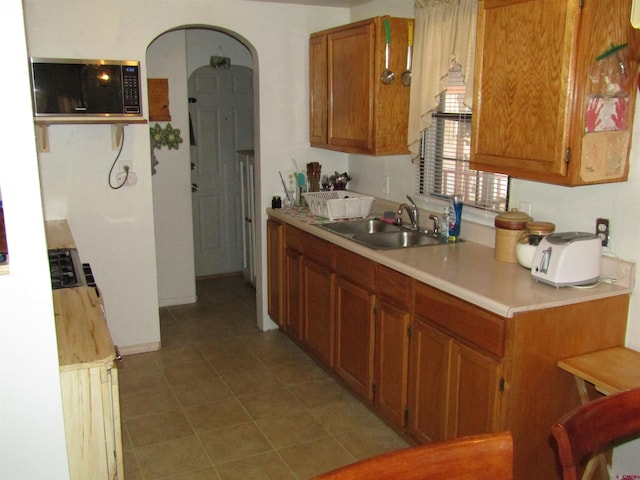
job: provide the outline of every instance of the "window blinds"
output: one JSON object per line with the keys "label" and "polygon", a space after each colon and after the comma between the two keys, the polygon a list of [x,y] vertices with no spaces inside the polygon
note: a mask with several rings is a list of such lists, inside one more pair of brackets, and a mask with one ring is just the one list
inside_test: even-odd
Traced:
{"label": "window blinds", "polygon": [[505,210],[508,196],[508,176],[469,169],[471,142],[471,110],[464,105],[465,89],[460,69],[449,71],[447,89],[440,96],[440,102],[437,111],[433,113],[433,122],[431,127],[423,132],[420,155],[418,182],[419,194],[444,198],[455,194],[461,195],[465,204],[494,211]]}

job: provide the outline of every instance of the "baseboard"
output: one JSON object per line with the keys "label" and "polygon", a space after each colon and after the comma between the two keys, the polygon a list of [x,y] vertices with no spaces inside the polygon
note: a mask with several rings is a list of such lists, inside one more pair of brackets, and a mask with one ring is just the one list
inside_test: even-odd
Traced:
{"label": "baseboard", "polygon": [[197,302],[197,295],[193,295],[195,296],[180,297],[164,299],[158,299],[159,307],[164,307],[175,306],[179,305],[192,304]]}
{"label": "baseboard", "polygon": [[120,355],[124,356],[137,354],[150,352],[159,350],[161,347],[161,342],[150,342],[150,343],[131,345],[120,347],[116,347]]}

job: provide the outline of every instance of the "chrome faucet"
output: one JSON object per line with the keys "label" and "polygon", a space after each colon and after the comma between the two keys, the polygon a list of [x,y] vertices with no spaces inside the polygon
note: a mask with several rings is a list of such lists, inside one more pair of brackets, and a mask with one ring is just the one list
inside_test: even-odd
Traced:
{"label": "chrome faucet", "polygon": [[408,200],[412,203],[409,204],[405,203],[400,204],[397,211],[396,222],[397,224],[401,224],[401,217],[404,209],[406,209],[411,225],[411,230],[419,230],[419,214],[418,209],[411,197],[407,195]]}
{"label": "chrome faucet", "polygon": [[429,217],[433,222],[433,230],[429,233],[432,233],[433,236],[437,238],[440,234],[440,223],[438,215],[430,214]]}

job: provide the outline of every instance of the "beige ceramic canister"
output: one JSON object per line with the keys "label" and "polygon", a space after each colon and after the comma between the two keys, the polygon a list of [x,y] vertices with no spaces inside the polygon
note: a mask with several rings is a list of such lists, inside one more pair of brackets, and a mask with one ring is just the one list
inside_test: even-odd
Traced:
{"label": "beige ceramic canister", "polygon": [[495,242],[495,258],[500,261],[512,263],[517,263],[516,250],[516,246],[520,238],[525,231],[527,223],[533,220],[531,216],[512,208],[510,211],[502,213],[495,217],[495,225],[496,229]]}

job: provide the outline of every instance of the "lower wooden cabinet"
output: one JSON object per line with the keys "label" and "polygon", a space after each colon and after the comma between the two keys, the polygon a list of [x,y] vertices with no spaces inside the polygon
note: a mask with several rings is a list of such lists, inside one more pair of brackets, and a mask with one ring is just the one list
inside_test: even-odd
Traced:
{"label": "lower wooden cabinet", "polygon": [[336,283],[336,313],[335,317],[336,333],[335,371],[356,393],[365,398],[372,400],[372,389],[374,354],[374,317],[375,295],[369,291],[345,279],[338,276]]}
{"label": "lower wooden cabinet", "polygon": [[497,427],[498,409],[502,388],[501,376],[502,368],[501,363],[482,354],[471,348],[460,343],[423,320],[417,319],[412,330],[409,397],[408,432],[423,442],[437,441],[494,431]]}
{"label": "lower wooden cabinet", "polygon": [[65,431],[70,476],[70,480],[109,480],[122,479],[124,474],[118,379],[118,371],[114,365],[116,354],[101,307],[101,301],[93,287],[78,287],[54,290],[53,294]]}
{"label": "lower wooden cabinet", "polygon": [[285,251],[285,272],[287,288],[284,293],[285,303],[285,315],[284,328],[296,338],[300,340],[302,331],[302,308],[301,304],[302,274],[302,255],[298,251],[286,248]]}
{"label": "lower wooden cabinet", "polygon": [[81,366],[61,371],[61,385],[67,450],[69,459],[70,479],[75,480],[98,479],[123,479],[123,467],[117,369],[107,365],[87,368]]}
{"label": "lower wooden cabinet", "polygon": [[514,477],[522,480],[561,479],[550,433],[552,423],[581,402],[572,376],[557,367],[558,359],[624,344],[629,295],[622,295],[544,309],[519,312],[508,318],[499,316],[454,296],[292,226],[287,223],[281,238],[282,226],[271,227],[268,268],[282,268],[279,273],[269,271],[268,279],[282,282],[273,288],[269,285],[270,303],[277,305],[278,297],[274,292],[283,292],[284,303],[281,327],[315,358],[332,370],[347,385],[392,425],[421,443],[495,431],[511,431],[514,439]]}
{"label": "lower wooden cabinet", "polygon": [[302,236],[303,264],[302,295],[302,342],[314,356],[327,365],[332,367],[334,363],[335,337],[334,304],[334,275],[331,268],[332,252],[333,247],[330,243],[305,232]]}
{"label": "lower wooden cabinet", "polygon": [[334,366],[334,276],[328,268],[305,257],[303,264],[303,336],[302,341],[321,361],[330,366]]}
{"label": "lower wooden cabinet", "polygon": [[445,438],[449,439],[495,431],[500,427],[498,407],[503,393],[502,363],[490,358],[467,346],[452,340],[450,344],[450,365],[447,376],[449,383],[448,393],[446,403],[448,407],[446,434]]}
{"label": "lower wooden cabinet", "polygon": [[505,320],[459,300],[427,285],[417,282],[414,297],[414,324],[410,349],[412,357],[411,362],[409,429],[414,435],[424,441],[435,441],[494,431],[498,426],[499,407],[504,386],[502,359],[505,341]]}
{"label": "lower wooden cabinet", "polygon": [[411,318],[410,311],[397,306],[385,299],[378,299],[376,307],[374,382],[373,402],[380,413],[396,425],[402,427],[405,423],[407,403],[407,392],[409,368],[409,331]]}
{"label": "lower wooden cabinet", "polygon": [[303,278],[303,258],[301,250],[302,246],[302,231],[286,225],[285,230],[284,269],[284,292],[283,296],[284,300],[284,328],[295,338],[299,340],[302,338],[302,317],[303,313],[302,304]]}
{"label": "lower wooden cabinet", "polygon": [[408,401],[409,407],[407,426],[407,432],[422,443],[446,439],[448,389],[451,343],[450,338],[424,321],[416,320],[413,324],[411,335],[410,350],[411,361]]}
{"label": "lower wooden cabinet", "polygon": [[375,348],[374,403],[377,409],[381,414],[395,425],[401,428],[405,427],[407,413],[407,395],[409,368],[409,341],[412,317],[413,280],[408,276],[377,263],[375,271],[376,313]]}
{"label": "lower wooden cabinet", "polygon": [[284,269],[283,265],[284,251],[284,227],[282,223],[268,218],[267,223],[267,250],[268,300],[268,313],[272,320],[281,327],[283,324],[283,281]]}

